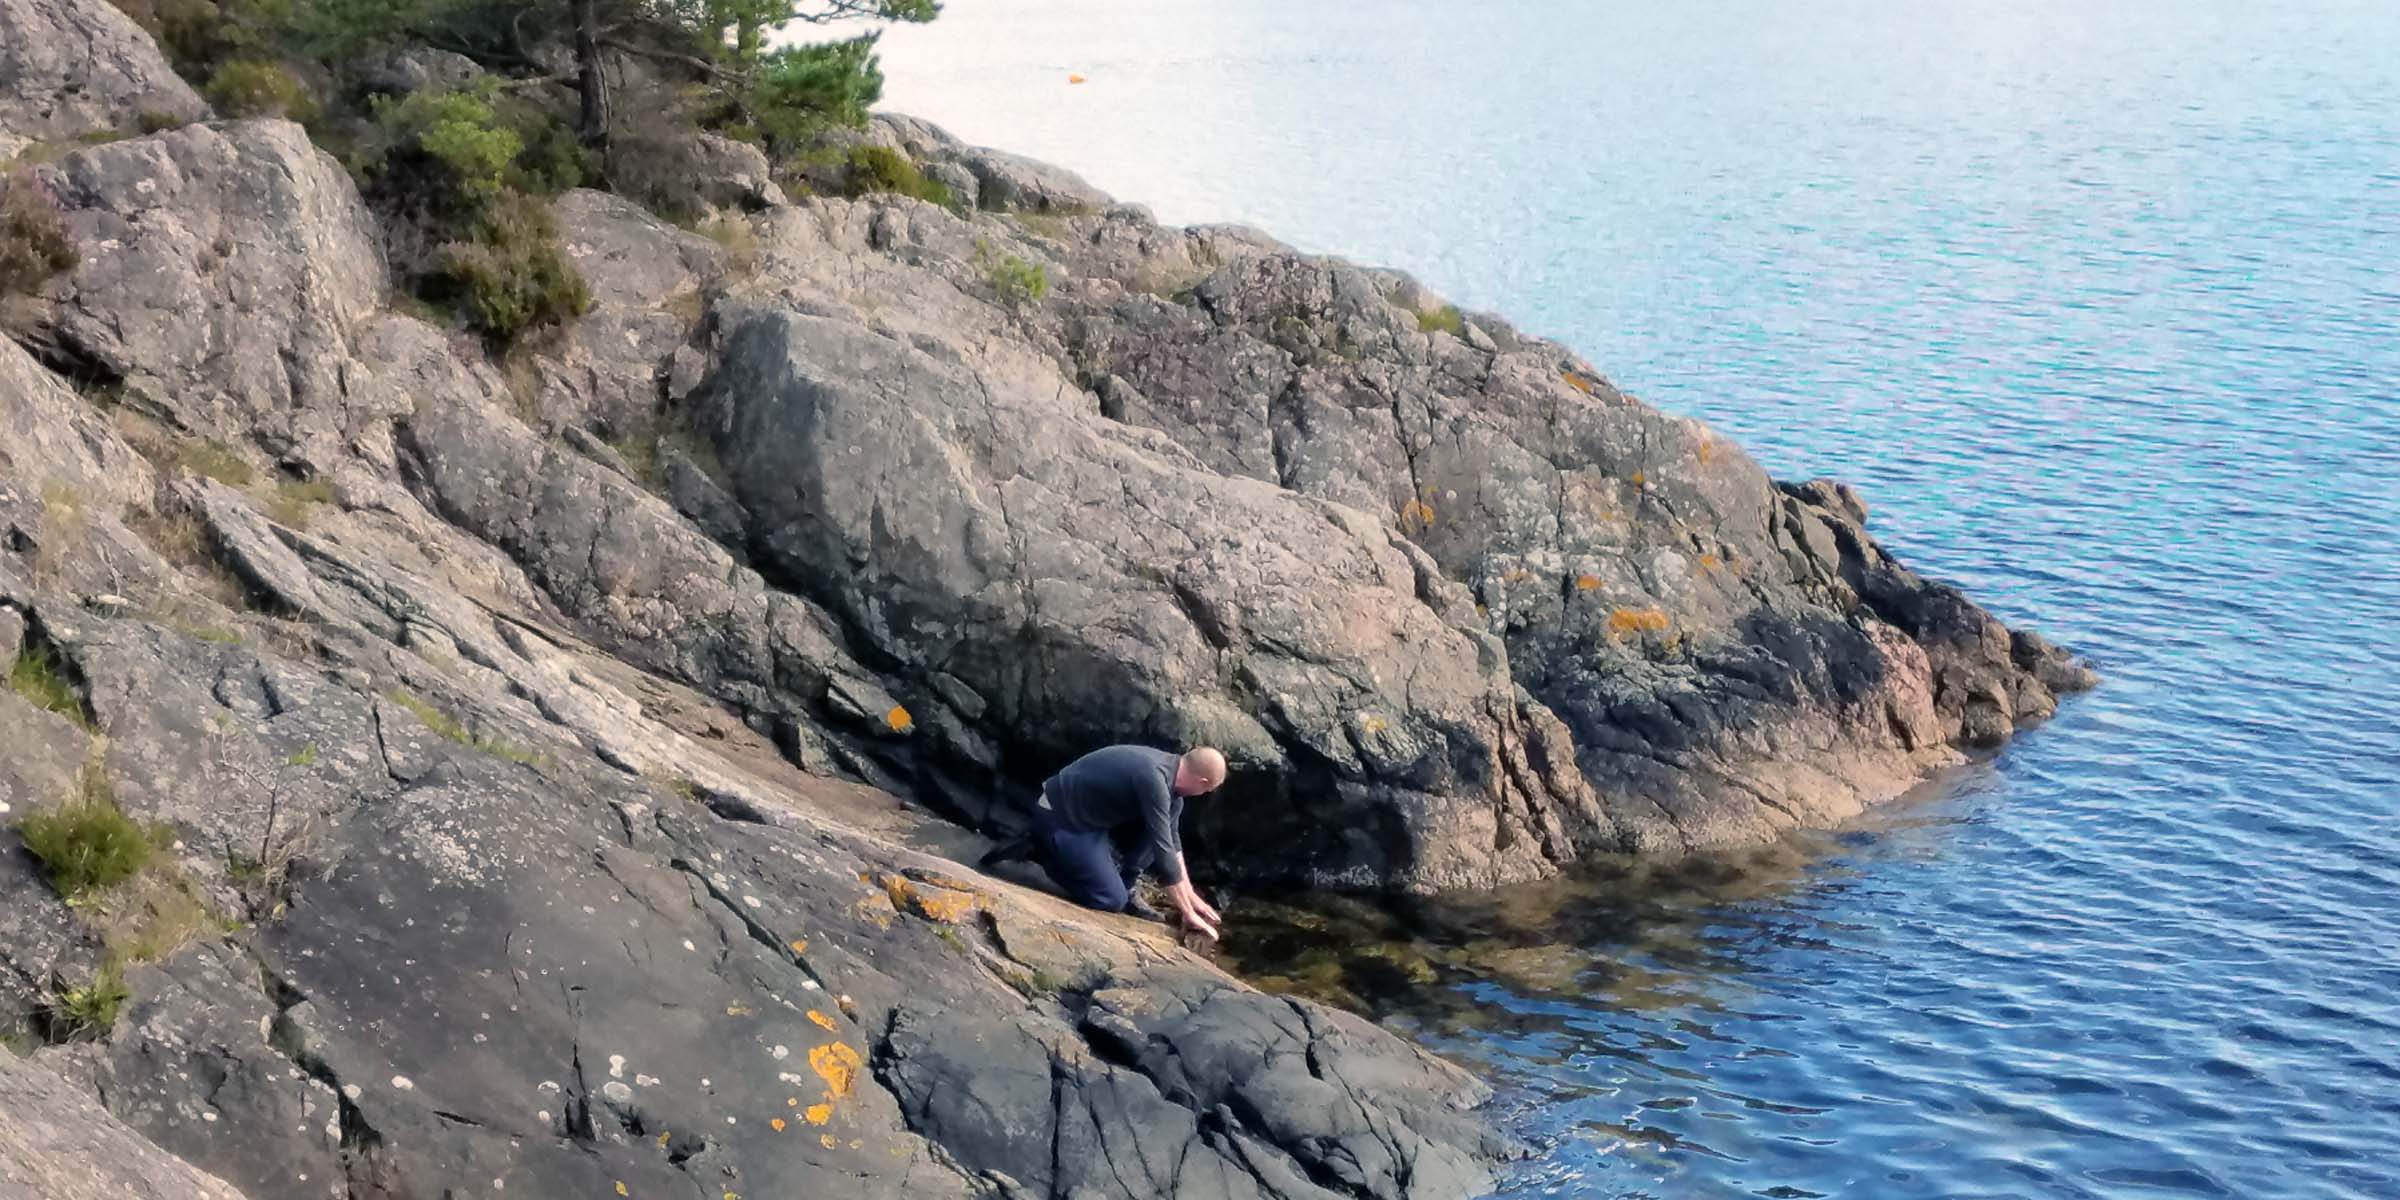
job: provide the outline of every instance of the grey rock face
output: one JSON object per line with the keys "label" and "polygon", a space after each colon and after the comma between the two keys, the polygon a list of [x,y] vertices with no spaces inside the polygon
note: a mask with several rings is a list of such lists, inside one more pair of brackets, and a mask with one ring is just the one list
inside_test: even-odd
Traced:
{"label": "grey rock face", "polygon": [[187,122],[208,116],[208,107],[167,63],[154,43],[131,19],[104,0],[6,0],[0,3],[0,161],[7,161],[32,142],[68,140],[93,132],[130,130],[144,113]]}
{"label": "grey rock face", "polygon": [[2023,644],[1952,589],[1908,573],[1864,533],[1865,506],[1839,484],[1776,485],[1734,447],[1695,422],[1669,418],[1620,394],[1586,363],[1482,315],[1463,320],[1456,336],[1419,317],[1439,304],[1406,278],[1272,251],[1228,260],[1178,304],[1138,294],[1070,308],[1065,336],[1108,414],[1163,431],[1216,468],[1375,511],[1473,590],[1484,619],[1507,639],[1514,678],[1563,720],[1579,765],[1600,798],[1600,821],[1569,810],[1536,822],[1564,836],[1540,838],[1543,856],[1571,856],[1583,850],[1709,849],[1759,840],[1796,824],[1829,824],[1899,790],[1967,747],[1987,745],[2055,708],[2055,692],[2090,685],[2089,673],[2043,642]]}
{"label": "grey rock face", "polygon": [[[908,154],[975,207],[996,211],[1043,212],[1095,212],[1112,204],[1111,198],[1066,169],[996,150],[968,146],[928,122],[892,114],[879,114],[872,119],[875,136]],[[971,178],[973,188],[959,186]]]}
{"label": "grey rock face", "polygon": [[253,437],[285,447],[312,438],[339,443],[354,422],[342,378],[351,329],[381,308],[387,282],[372,220],[345,172],[294,123],[264,119],[192,127],[79,151],[46,168],[81,253],[82,263],[58,285],[62,297],[55,335],[69,351],[163,407],[184,429],[232,443]]}
{"label": "grey rock face", "polygon": [[1508,874],[1507,866],[1453,856],[1449,840],[1497,810],[1534,803],[1515,791],[1549,786],[1510,749],[1524,740],[1501,645],[1474,625],[1471,604],[1424,557],[1369,515],[1206,471],[1159,436],[1141,434],[1084,409],[1068,383],[1026,362],[974,362],[960,346],[906,341],[826,318],[769,310],[731,319],[718,375],[703,389],[700,413],[754,522],[754,547],[787,578],[833,582],[819,594],[881,657],[922,670],[936,666],[995,704],[1012,745],[1056,760],[1120,736],[1217,744],[1276,791],[1288,816],[1268,835],[1295,838],[1329,878],[1362,862],[1390,863],[1429,886]]}
{"label": "grey rock face", "polygon": [[593,310],[567,330],[556,352],[539,357],[539,409],[545,417],[565,424],[596,427],[620,437],[650,435],[669,393],[669,379],[677,350],[688,343],[702,288],[719,272],[721,253],[713,242],[668,224],[620,197],[579,188],[560,197],[555,209],[568,254],[592,292]]}
{"label": "grey rock face", "polygon": [[0,1050],[0,1110],[10,1115],[0,1126],[0,1193],[53,1200],[245,1200],[240,1192],[156,1147],[63,1080],[5,1050]]}

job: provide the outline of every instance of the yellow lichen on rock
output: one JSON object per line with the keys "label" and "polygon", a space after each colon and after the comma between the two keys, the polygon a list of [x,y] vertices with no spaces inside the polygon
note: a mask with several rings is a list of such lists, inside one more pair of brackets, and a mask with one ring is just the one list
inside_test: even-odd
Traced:
{"label": "yellow lichen on rock", "polygon": [[1661,608],[1627,608],[1621,607],[1611,611],[1605,626],[1610,637],[1628,637],[1636,634],[1664,632],[1670,625],[1670,618]]}
{"label": "yellow lichen on rock", "polygon": [[811,1067],[826,1084],[828,1101],[837,1101],[848,1096],[853,1088],[863,1063],[857,1052],[844,1043],[833,1041],[810,1050],[809,1058]]}

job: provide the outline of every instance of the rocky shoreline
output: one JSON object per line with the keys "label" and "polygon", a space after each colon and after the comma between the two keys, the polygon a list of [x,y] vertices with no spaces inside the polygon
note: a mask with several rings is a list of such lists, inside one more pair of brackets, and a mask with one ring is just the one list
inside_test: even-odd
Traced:
{"label": "rocky shoreline", "polygon": [[[1297,253],[1250,229],[1164,227],[1062,172],[883,115],[861,137],[905,155],[959,199],[790,197],[734,147],[709,187],[728,207],[703,236],[608,193],[569,190],[551,208],[593,307],[566,329],[503,356],[396,299],[376,221],[349,174],[288,120],[215,120],[137,25],[100,0],[0,0],[0,148],[54,200],[77,264],[8,304],[0,367],[0,725],[0,1018],[30,1059],[0,1055],[0,1096],[62,1097],[0,1135],[0,1184],[47,1195],[444,1196],[1468,1196],[1524,1149],[1477,1114],[1484,1085],[1358,1017],[1249,989],[1156,932],[958,866],[1058,762],[1105,741],[1214,742],[1235,760],[1223,800],[1196,807],[1191,849],[1214,881],[1428,891],[1538,879],[1591,854],[1715,850],[1835,822],[2049,713],[2089,670],[1884,555],[1847,487],[1778,483],[1701,425],[1643,407],[1565,349],[1448,305],[1405,276]],[[13,822],[95,793],[161,834],[135,897],[66,905]],[[122,962],[128,1000],[106,1026],[74,1025],[66,999]],[[81,1181],[94,1156],[124,1178]]]}

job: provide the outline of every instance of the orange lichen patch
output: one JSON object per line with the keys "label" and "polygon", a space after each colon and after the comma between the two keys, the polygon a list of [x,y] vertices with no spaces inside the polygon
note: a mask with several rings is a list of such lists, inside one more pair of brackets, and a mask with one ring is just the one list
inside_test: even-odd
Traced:
{"label": "orange lichen patch", "polygon": [[1702,573],[1712,573],[1721,569],[1723,565],[1721,559],[1713,554],[1703,554],[1697,561],[1697,570]]}
{"label": "orange lichen patch", "polygon": [[1561,372],[1563,381],[1569,386],[1580,392],[1588,395],[1594,393],[1596,382],[1572,370],[1566,370]]}
{"label": "orange lichen patch", "polygon": [[1532,571],[1521,567],[1511,569],[1504,573],[1503,578],[1504,582],[1513,583],[1524,582],[1532,578]]}
{"label": "orange lichen patch", "polygon": [[826,1082],[828,1100],[839,1100],[851,1093],[863,1063],[857,1052],[844,1043],[831,1042],[812,1049],[809,1056],[811,1068]]}
{"label": "orange lichen patch", "polygon": [[786,1123],[781,1117],[770,1119],[770,1127],[777,1132],[783,1132],[786,1128]]}
{"label": "orange lichen patch", "polygon": [[1360,728],[1363,733],[1370,734],[1381,733],[1389,727],[1387,723],[1382,717],[1370,715],[1363,718],[1360,722]]}
{"label": "orange lichen patch", "polygon": [[798,1107],[798,1101],[796,1097],[787,1097],[787,1108],[794,1108]]}
{"label": "orange lichen patch", "polygon": [[1574,583],[1578,590],[1585,591],[1591,591],[1596,590],[1602,586],[1602,580],[1598,577],[1588,573],[1578,575]]}
{"label": "orange lichen patch", "polygon": [[1605,626],[1610,637],[1627,637],[1635,634],[1663,632],[1669,628],[1670,620],[1661,608],[1616,608],[1610,613]]}
{"label": "orange lichen patch", "polygon": [[795,939],[789,943],[790,950],[795,954],[804,954],[809,944],[808,939]]}
{"label": "orange lichen patch", "polygon": [[618,1196],[629,1196],[629,1191],[626,1184],[621,1181],[615,1181],[615,1191]]}
{"label": "orange lichen patch", "polygon": [[1629,478],[1629,482],[1637,488],[1645,486],[1646,482],[1646,472],[1637,469]]}
{"label": "orange lichen patch", "polygon": [[829,1121],[834,1107],[829,1103],[819,1103],[808,1107],[803,1114],[804,1118],[812,1125],[824,1125]]}
{"label": "orange lichen patch", "polygon": [[1695,456],[1700,463],[1706,464],[1711,462],[1716,454],[1716,444],[1712,438],[1704,435],[1698,440],[1695,450]]}
{"label": "orange lichen patch", "polygon": [[895,705],[884,716],[887,727],[896,732],[906,733],[913,728],[913,717],[903,706]]}
{"label": "orange lichen patch", "polygon": [[839,1027],[834,1019],[816,1010],[811,1010],[806,1013],[809,1020],[827,1031],[836,1031]]}
{"label": "orange lichen patch", "polygon": [[880,881],[893,908],[946,924],[956,924],[967,920],[983,908],[983,898],[970,891],[946,887],[923,885],[897,875],[885,875]]}
{"label": "orange lichen patch", "polygon": [[1421,500],[1413,499],[1401,506],[1399,518],[1403,529],[1423,530],[1430,527],[1435,521],[1435,511],[1431,505]]}

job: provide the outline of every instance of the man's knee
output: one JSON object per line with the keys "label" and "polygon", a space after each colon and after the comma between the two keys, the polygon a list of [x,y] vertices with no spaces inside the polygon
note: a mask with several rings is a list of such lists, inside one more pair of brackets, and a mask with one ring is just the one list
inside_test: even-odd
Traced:
{"label": "man's knee", "polygon": [[1087,907],[1102,911],[1113,912],[1122,911],[1129,898],[1129,890],[1120,880],[1110,877],[1089,882],[1076,897],[1077,901]]}

